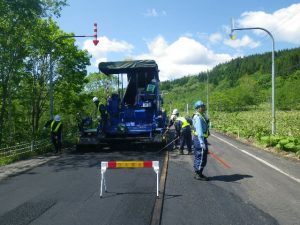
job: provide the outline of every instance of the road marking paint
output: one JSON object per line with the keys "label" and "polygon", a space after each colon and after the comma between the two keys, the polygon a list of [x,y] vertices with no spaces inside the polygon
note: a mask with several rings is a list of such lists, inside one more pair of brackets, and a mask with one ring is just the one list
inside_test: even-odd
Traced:
{"label": "road marking paint", "polygon": [[224,167],[228,169],[232,167],[228,166],[230,165],[228,164],[223,160],[215,154],[209,150],[208,149],[208,153],[215,159],[221,163]]}
{"label": "road marking paint", "polygon": [[279,168],[260,158],[248,152],[247,151],[242,149],[227,141],[217,136],[212,134],[212,136],[213,136],[218,139],[231,146],[236,149],[241,151],[242,152],[255,159],[268,166],[273,169],[290,178],[294,180],[299,183],[300,183],[300,179],[297,178],[285,172]]}

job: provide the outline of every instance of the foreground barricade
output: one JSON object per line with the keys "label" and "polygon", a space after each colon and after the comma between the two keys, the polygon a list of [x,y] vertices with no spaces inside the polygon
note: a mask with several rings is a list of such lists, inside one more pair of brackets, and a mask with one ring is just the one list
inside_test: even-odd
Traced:
{"label": "foreground barricade", "polygon": [[106,185],[105,173],[107,169],[126,168],[153,168],[155,173],[156,173],[157,191],[157,198],[159,195],[159,161],[108,161],[109,162],[101,162],[101,176],[100,193],[100,197],[102,197],[103,189],[103,184],[104,186],[105,191],[107,190]]}

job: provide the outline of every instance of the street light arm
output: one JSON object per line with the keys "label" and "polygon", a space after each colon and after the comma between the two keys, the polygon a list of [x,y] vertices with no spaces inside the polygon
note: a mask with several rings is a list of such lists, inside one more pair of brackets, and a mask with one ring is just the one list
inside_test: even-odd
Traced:
{"label": "street light arm", "polygon": [[260,27],[251,27],[249,28],[231,28],[231,33],[233,33],[233,31],[238,30],[255,30],[259,29],[257,30],[262,30],[269,34],[272,39],[273,43],[274,42],[274,38],[270,31],[267,30],[267,29]]}
{"label": "street light arm", "polygon": [[53,43],[54,43],[60,39],[68,38],[79,37],[95,37],[92,35],[62,35],[64,36],[60,36],[55,39],[54,39]]}
{"label": "street light arm", "polygon": [[276,124],[275,105],[275,52],[275,43],[273,35],[272,36],[271,32],[264,28],[260,27],[239,28],[234,28],[234,24],[232,20],[232,24],[230,37],[232,38],[233,36],[233,32],[237,30],[262,30],[266,32],[271,37],[272,41],[272,134],[273,136],[276,132]]}

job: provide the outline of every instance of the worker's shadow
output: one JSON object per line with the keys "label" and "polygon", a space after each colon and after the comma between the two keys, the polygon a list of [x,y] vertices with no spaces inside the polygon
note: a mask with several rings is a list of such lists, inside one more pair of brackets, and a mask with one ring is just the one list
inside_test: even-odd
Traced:
{"label": "worker's shadow", "polygon": [[232,174],[230,175],[222,175],[210,177],[209,179],[213,181],[213,180],[218,181],[229,182],[233,182],[244,179],[245,178],[251,178],[254,176],[248,175],[236,174]]}

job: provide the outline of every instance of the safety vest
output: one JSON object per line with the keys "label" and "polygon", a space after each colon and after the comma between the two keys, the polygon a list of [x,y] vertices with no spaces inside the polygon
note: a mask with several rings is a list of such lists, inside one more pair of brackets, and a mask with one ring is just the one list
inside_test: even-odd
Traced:
{"label": "safety vest", "polygon": [[179,117],[175,120],[183,122],[182,123],[182,128],[184,128],[190,125],[187,120],[183,117]]}
{"label": "safety vest", "polygon": [[51,132],[56,134],[61,126],[61,122],[58,122],[56,126],[57,127],[54,127],[55,121],[52,121],[51,124]]}
{"label": "safety vest", "polygon": [[[197,112],[194,116],[198,115],[205,123],[207,127],[207,128],[206,132],[203,133],[203,137],[206,138],[208,138],[209,134],[209,132],[208,127],[209,129],[207,122],[207,121],[203,116],[202,114]],[[193,126],[192,133],[194,136],[198,136],[198,134]]]}

